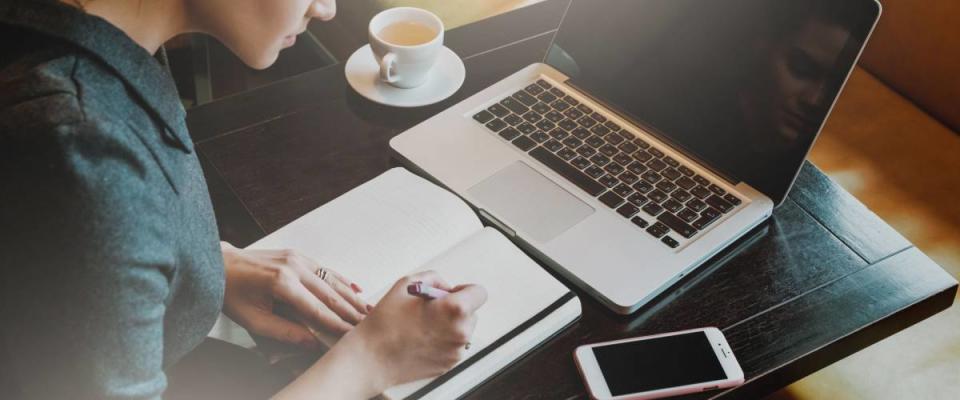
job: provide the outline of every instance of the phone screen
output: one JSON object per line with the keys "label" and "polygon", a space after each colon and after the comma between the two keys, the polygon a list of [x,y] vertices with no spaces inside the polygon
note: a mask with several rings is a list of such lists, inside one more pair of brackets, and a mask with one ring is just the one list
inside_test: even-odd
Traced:
{"label": "phone screen", "polygon": [[601,371],[613,396],[649,391],[704,382],[727,379],[727,377],[705,333],[700,331],[684,334],[610,345],[594,347],[593,350]]}

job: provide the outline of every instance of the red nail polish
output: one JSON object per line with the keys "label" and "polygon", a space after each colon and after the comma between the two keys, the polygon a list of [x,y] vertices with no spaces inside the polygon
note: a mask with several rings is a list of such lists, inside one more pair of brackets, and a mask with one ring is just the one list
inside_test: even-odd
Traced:
{"label": "red nail polish", "polygon": [[361,293],[362,291],[362,289],[355,283],[351,283],[350,286],[352,290],[356,293]]}
{"label": "red nail polish", "polygon": [[366,308],[368,312],[368,313],[373,311],[373,306],[368,304],[367,306],[366,304]]}

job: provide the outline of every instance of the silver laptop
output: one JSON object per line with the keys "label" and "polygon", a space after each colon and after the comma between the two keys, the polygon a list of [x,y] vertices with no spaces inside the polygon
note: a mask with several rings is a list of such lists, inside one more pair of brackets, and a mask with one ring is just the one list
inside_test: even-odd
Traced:
{"label": "silver laptop", "polygon": [[630,314],[770,216],[783,201],[879,17],[880,7],[875,0],[634,0],[572,0],[542,63],[532,64],[394,138],[389,145],[412,166],[467,200],[487,222],[501,229],[523,247],[618,313]]}

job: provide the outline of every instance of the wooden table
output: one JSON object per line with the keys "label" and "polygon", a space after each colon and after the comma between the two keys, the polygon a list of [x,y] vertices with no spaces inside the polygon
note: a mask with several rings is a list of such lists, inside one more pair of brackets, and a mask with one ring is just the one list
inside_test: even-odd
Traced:
{"label": "wooden table", "polygon": [[[582,292],[583,314],[579,321],[471,393],[470,398],[586,398],[571,351],[580,344],[703,326],[717,326],[724,331],[745,371],[747,384],[712,396],[735,398],[756,398],[772,392],[951,306],[958,282],[815,167],[807,163],[789,197],[771,219],[660,298],[628,317],[615,315]],[[464,86],[453,98],[434,106],[410,110],[383,107],[364,100],[346,85],[342,65],[351,53],[366,42],[366,23],[375,10],[363,1],[342,2],[335,22],[312,24],[311,30],[340,62],[193,109],[187,118],[207,177],[223,239],[242,247],[397,164],[390,156],[388,139],[515,71],[542,58],[568,0],[553,0],[448,31],[445,43],[464,59],[468,73]]]}

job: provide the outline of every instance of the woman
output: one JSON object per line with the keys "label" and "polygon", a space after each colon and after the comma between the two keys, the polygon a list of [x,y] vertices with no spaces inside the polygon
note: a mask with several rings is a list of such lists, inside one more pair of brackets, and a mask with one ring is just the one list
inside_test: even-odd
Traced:
{"label": "woman", "polygon": [[[318,344],[307,328],[271,312],[282,303],[296,311],[297,319],[316,329],[342,335],[340,341],[298,378],[275,394],[275,398],[368,398],[393,385],[442,373],[460,358],[475,323],[474,311],[486,300],[484,289],[472,285],[450,287],[432,272],[401,279],[373,309],[358,297],[359,287],[332,271],[287,251],[244,251],[219,241],[206,187],[184,121],[184,116],[160,47],[167,40],[183,32],[205,32],[221,40],[248,65],[262,69],[274,63],[281,48],[290,47],[311,19],[329,20],[335,13],[335,0],[1,0],[0,5],[0,168],[3,188],[0,200],[2,287],[0,354],[0,398],[161,398],[168,387],[165,371],[201,343],[221,310],[253,333],[314,349]],[[416,279],[454,292],[443,299],[427,302],[405,294],[404,286]]]}

